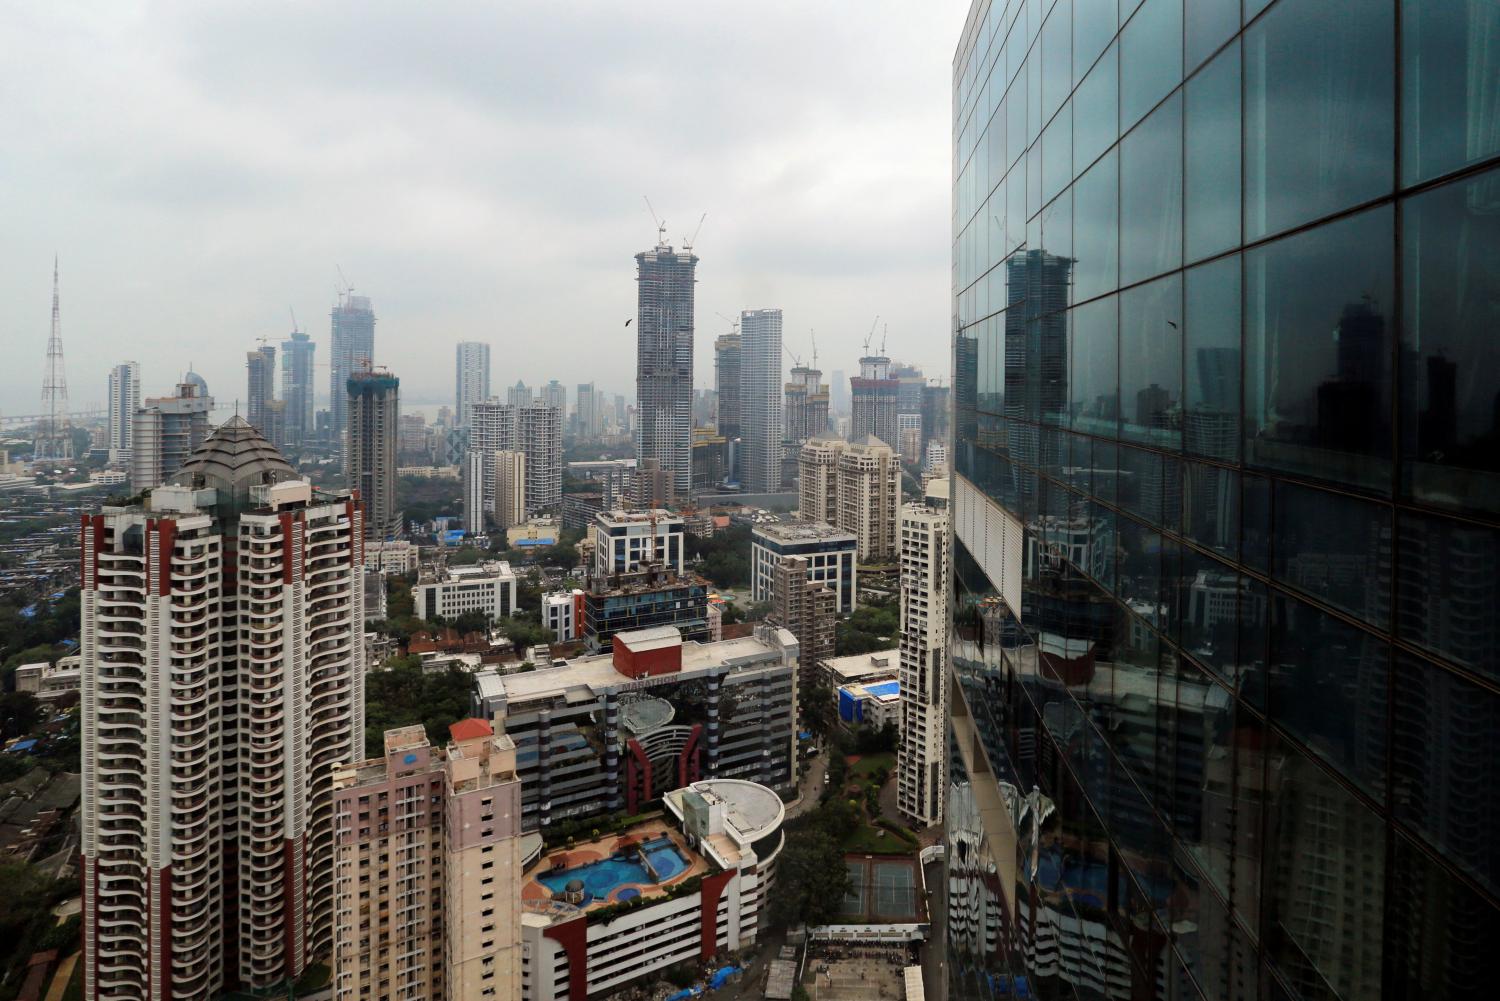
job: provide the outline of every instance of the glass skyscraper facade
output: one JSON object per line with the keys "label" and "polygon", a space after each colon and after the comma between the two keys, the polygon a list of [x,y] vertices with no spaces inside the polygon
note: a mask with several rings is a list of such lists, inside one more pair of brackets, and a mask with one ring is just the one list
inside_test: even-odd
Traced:
{"label": "glass skyscraper facade", "polygon": [[1487,953],[1500,934],[1500,452],[1500,2],[1479,0],[975,0],[954,61],[954,551],[947,907],[934,927],[946,940],[948,993],[960,999],[1030,995],[1045,998],[1455,998],[1489,996]]}

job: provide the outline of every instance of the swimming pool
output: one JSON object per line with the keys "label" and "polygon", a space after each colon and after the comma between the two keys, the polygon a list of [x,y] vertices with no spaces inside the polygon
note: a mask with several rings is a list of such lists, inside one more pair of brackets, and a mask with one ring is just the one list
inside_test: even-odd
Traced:
{"label": "swimming pool", "polygon": [[[649,885],[657,882],[640,862],[615,855],[608,858],[581,866],[537,875],[538,880],[550,890],[556,892],[564,890],[569,882],[575,879],[581,880],[590,899],[606,899],[619,887],[626,884],[640,884]],[[687,862],[670,839],[660,838],[641,845],[641,850],[660,881],[666,881],[687,869]]]}

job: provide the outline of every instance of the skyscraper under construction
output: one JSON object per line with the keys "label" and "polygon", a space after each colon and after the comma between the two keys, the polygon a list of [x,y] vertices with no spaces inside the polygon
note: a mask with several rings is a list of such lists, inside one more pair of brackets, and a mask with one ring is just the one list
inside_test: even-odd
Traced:
{"label": "skyscraper under construction", "polygon": [[695,270],[698,258],[686,244],[680,253],[665,242],[665,227],[661,228],[658,243],[652,250],[636,254],[638,289],[637,337],[638,341],[637,394],[639,429],[637,436],[637,459],[657,459],[678,493],[685,494],[691,490],[692,473],[691,454],[694,293]]}

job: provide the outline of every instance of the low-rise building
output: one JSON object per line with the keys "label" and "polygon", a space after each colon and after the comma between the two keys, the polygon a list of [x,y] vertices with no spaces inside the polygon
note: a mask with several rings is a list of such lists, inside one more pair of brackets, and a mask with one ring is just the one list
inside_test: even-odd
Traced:
{"label": "low-rise building", "polygon": [[856,558],[858,543],[855,535],[822,522],[806,521],[790,521],[757,525],[752,534],[751,565],[751,600],[757,602],[772,601],[776,571],[784,557],[805,556],[808,566],[808,578],[811,582],[825,584],[833,591],[837,599],[836,609],[840,614],[853,612],[857,591],[857,573]]}
{"label": "low-rise building", "polygon": [[595,542],[593,572],[596,577],[632,572],[654,563],[680,573],[685,569],[684,519],[661,508],[644,511],[603,510],[595,516],[593,532]]}
{"label": "low-rise building", "polygon": [[837,690],[838,715],[841,721],[849,725],[862,724],[879,728],[889,724],[899,727],[901,718],[901,700],[899,679],[893,678],[857,682],[840,686]]}
{"label": "low-rise building", "polygon": [[516,577],[508,563],[503,561],[491,561],[473,565],[438,569],[428,574],[411,590],[416,616],[424,620],[439,617],[450,619],[471,611],[483,612],[490,621],[509,617],[516,607]]}
{"label": "low-rise building", "polygon": [[383,756],[334,769],[335,879],[333,987],[335,1001],[395,997],[472,1001],[520,997],[522,992],[520,791],[513,741],[482,720],[468,719],[450,726],[451,741],[443,751],[430,746],[421,725],[386,731]]}
{"label": "low-rise building", "polygon": [[749,637],[713,643],[684,642],[675,629],[657,629],[619,635],[612,655],[581,657],[559,667],[506,675],[485,671],[475,678],[475,715],[490,719],[517,743],[524,828],[530,831],[563,821],[625,810],[633,814],[668,791],[702,778],[740,778],[788,791],[795,787],[797,645],[789,632],[763,624]]}
{"label": "low-rise building", "polygon": [[742,951],[757,941],[783,840],[785,811],[777,792],[753,781],[701,780],[671,792],[664,799],[668,817],[644,823],[621,834],[543,856],[525,881],[522,923],[526,960],[521,997],[527,1001],[577,1001],[610,993],[680,962],[707,963],[721,950]]}
{"label": "low-rise building", "polygon": [[419,568],[419,547],[409,540],[372,540],[364,548],[364,566],[369,570],[374,570],[385,575],[401,575],[414,572]]}
{"label": "low-rise building", "polygon": [[581,603],[581,617],[575,622],[576,634],[593,654],[608,651],[616,633],[663,626],[676,627],[686,641],[709,639],[708,606],[709,582],[696,575],[662,573],[653,567],[632,573],[612,575],[607,579],[596,577],[590,580]]}
{"label": "low-rise building", "polygon": [[55,664],[45,661],[19,665],[14,673],[16,691],[30,693],[43,700],[53,700],[81,690],[81,657],[77,654],[61,658]]}
{"label": "low-rise building", "polygon": [[583,619],[582,610],[584,593],[580,588],[543,594],[541,601],[542,624],[552,631],[557,642],[562,643],[578,638],[578,624]]}

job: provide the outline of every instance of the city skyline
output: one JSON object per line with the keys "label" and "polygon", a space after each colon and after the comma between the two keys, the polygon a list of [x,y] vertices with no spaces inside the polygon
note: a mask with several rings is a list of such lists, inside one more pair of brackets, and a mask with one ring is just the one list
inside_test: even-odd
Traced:
{"label": "city skyline", "polygon": [[[675,244],[708,212],[698,244],[708,263],[700,275],[694,388],[712,386],[712,339],[727,328],[715,316],[772,303],[786,310],[787,344],[802,353],[814,328],[826,368],[851,369],[875,313],[891,326],[891,352],[935,372],[945,368],[948,182],[943,155],[947,62],[964,10],[955,0],[931,27],[874,10],[861,20],[862,46],[835,45],[848,31],[842,14],[771,5],[733,33],[712,31],[709,11],[651,18],[622,11],[358,11],[333,7],[305,12],[294,50],[278,45],[275,59],[302,69],[267,81],[258,38],[281,33],[279,19],[247,9],[162,20],[35,10],[0,27],[7,50],[26,54],[0,71],[3,81],[62,77],[21,111],[6,149],[11,179],[0,198],[9,226],[0,277],[0,326],[22,362],[0,375],[0,414],[36,414],[46,345],[48,267],[55,248],[67,273],[64,320],[73,408],[105,403],[107,373],[115,342],[131,343],[147,397],[167,394],[189,362],[215,388],[220,420],[231,414],[246,350],[261,336],[279,344],[296,323],[314,337],[320,367],[331,359],[326,322],[342,272],[380,316],[378,362],[400,372],[415,408],[449,398],[453,344],[479,339],[495,349],[494,384],[593,381],[610,393],[627,391],[634,289],[617,264],[655,236],[642,196],[649,194]],[[118,109],[105,128],[92,123],[112,77],[102,68],[147,58],[137,83],[150,116]],[[596,94],[616,88],[642,95],[637,125],[598,121]],[[742,95],[730,67],[751,58],[787,64],[776,85]],[[353,32],[404,50],[401,82],[344,40]],[[704,113],[686,115],[666,84],[686,73],[701,80],[693,101]],[[872,56],[890,65],[878,79],[852,83]],[[598,143],[621,150],[607,165],[579,152]],[[532,95],[545,90],[550,120],[537,121]],[[557,59],[580,46],[599,49],[599,58]],[[327,368],[317,378],[318,407],[327,406]],[[859,195],[874,209],[850,214],[846,197]],[[437,129],[449,155],[432,158]]]}

